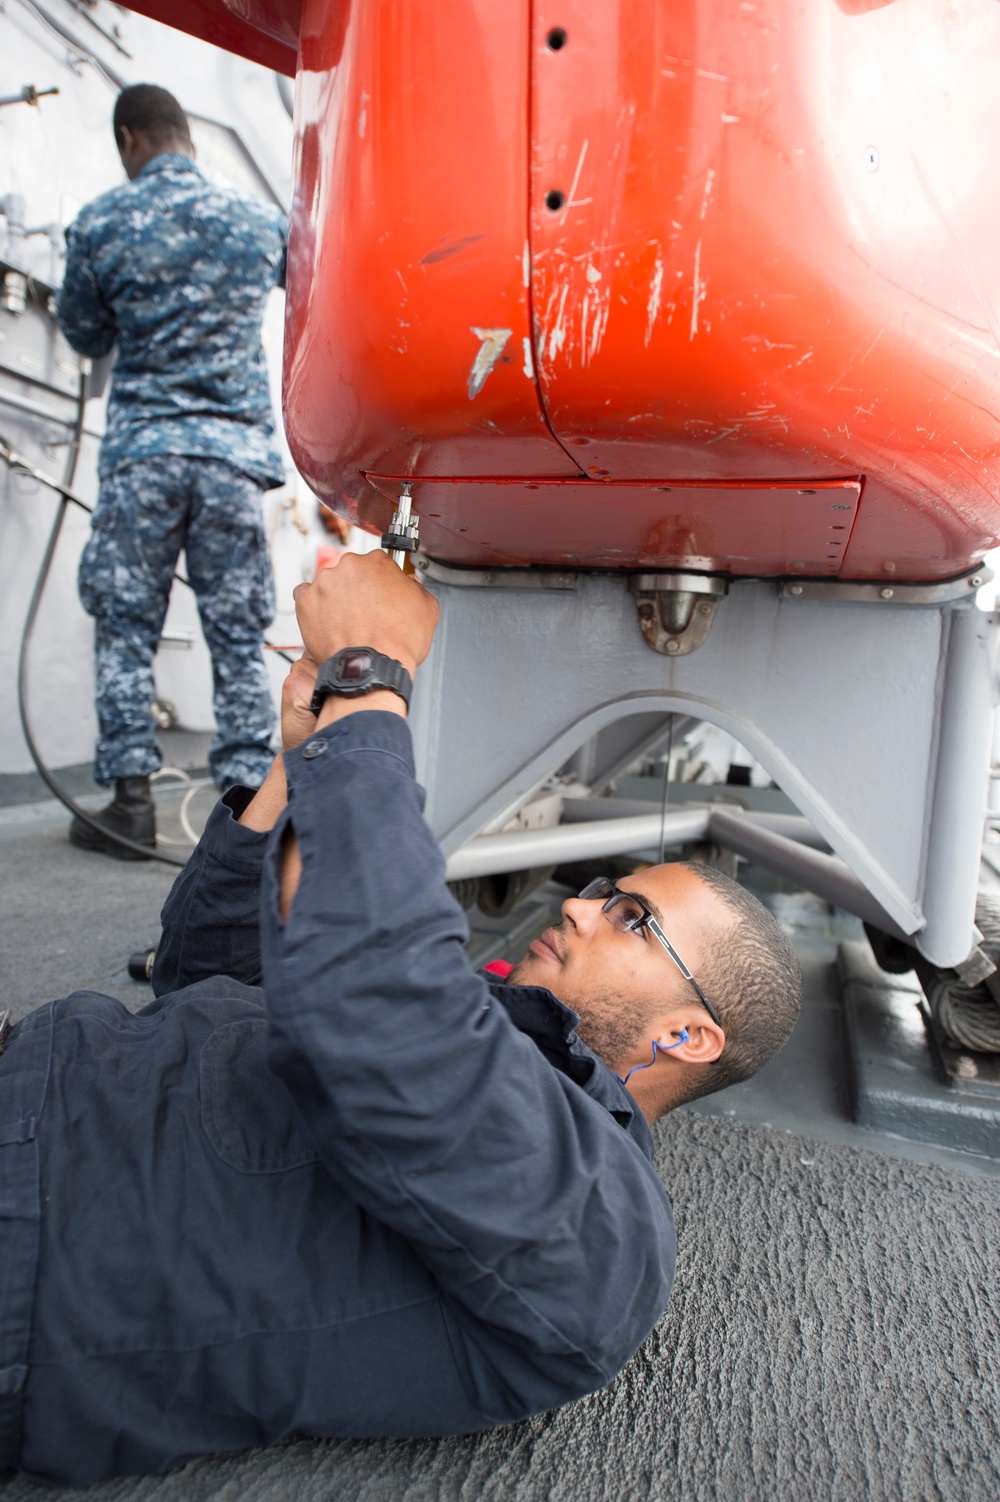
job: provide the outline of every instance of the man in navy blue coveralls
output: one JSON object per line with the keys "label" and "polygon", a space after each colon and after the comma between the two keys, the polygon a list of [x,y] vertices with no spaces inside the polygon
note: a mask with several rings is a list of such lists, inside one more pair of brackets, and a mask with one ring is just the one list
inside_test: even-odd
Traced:
{"label": "man in navy blue coveralls", "polygon": [[[81,1484],[112,1475],[162,1471],[203,1453],[274,1443],[295,1432],[321,1436],[446,1435],[502,1425],[591,1392],[612,1380],[665,1309],[675,1268],[671,1205],[653,1167],[650,1123],[672,1105],[725,1079],[726,1057],[743,1032],[735,996],[714,995],[725,1032],[650,935],[614,927],[600,901],[572,899],[504,985],[467,966],[464,916],[446,888],[441,855],[421,812],[403,700],[386,689],[308,709],[317,662],[364,643],[415,671],[431,644],[438,606],[424,589],[378,553],[348,558],[296,592],[306,656],[290,675],[282,707],[285,746],[260,790],[227,792],[167,901],[153,981],[157,999],[135,1016],[111,998],[85,991],[39,1008],[13,1027],[0,1062],[0,1463],[51,1481]],[[739,951],[741,973],[762,958],[743,938],[747,919],[692,868],[677,863],[623,881],[656,912],[693,972],[711,983],[718,945]],[[778,929],[754,1037],[774,1013],[773,1048],[791,1027],[799,995]]]}

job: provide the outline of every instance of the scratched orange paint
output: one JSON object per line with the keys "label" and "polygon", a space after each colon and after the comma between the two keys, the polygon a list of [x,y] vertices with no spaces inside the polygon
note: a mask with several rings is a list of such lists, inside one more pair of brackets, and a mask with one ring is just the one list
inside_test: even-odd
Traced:
{"label": "scratched orange paint", "polygon": [[922,0],[823,0],[797,7],[784,0],[537,0],[353,0],[241,0],[238,19],[210,0],[146,0],[141,8],[244,52],[299,36],[295,173],[284,406],[292,450],[308,481],[338,510],[381,528],[402,477],[412,477],[424,548],[446,562],[648,566],[652,562],[750,573],[816,573],[862,578],[937,579],[971,568],[999,536],[1000,214],[993,157],[1000,134],[1000,7],[988,0],[947,8]]}

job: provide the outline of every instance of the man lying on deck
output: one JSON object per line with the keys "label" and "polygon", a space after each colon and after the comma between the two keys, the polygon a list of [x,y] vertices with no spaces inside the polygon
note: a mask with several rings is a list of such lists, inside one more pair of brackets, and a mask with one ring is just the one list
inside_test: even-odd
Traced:
{"label": "man lying on deck", "polygon": [[[207,1453],[275,1443],[286,1436],[428,1436],[481,1431],[564,1403],[608,1384],[646,1337],[668,1302],[676,1256],[670,1202],[652,1166],[651,1123],[674,1106],[751,1074],[783,1044],[800,1006],[801,978],[790,944],[757,900],[713,870],[676,863],[584,889],[503,982],[467,965],[464,915],[445,887],[443,861],[422,813],[406,720],[405,677],[382,666],[398,690],[313,695],[317,664],[362,645],[415,673],[438,623],[436,601],[380,553],[348,557],[296,593],[306,657],[291,671],[283,700],[284,749],[259,791],[229,789],[165,904],[150,1005],[134,1016],[113,999],[87,991],[39,1008],[10,1031],[0,1064],[0,1463],[50,1481],[81,1484],[112,1475],[162,1471]],[[348,652],[345,689],[365,667]]]}

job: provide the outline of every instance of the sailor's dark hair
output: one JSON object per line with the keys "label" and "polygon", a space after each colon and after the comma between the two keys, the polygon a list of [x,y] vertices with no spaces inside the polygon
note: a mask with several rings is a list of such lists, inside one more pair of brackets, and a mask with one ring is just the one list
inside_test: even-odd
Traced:
{"label": "sailor's dark hair", "polygon": [[191,144],[190,127],[186,114],[175,97],[167,89],[149,84],[138,84],[124,88],[116,99],[113,117],[113,124],[116,142],[120,148],[123,143],[121,127],[145,134],[153,145],[160,146],[175,140]]}
{"label": "sailor's dark hair", "polygon": [[738,920],[735,927],[709,934],[703,945],[699,981],[718,1012],[726,1035],[726,1045],[718,1061],[697,1073],[688,1099],[708,1094],[750,1077],[778,1052],[790,1034],[801,1009],[803,986],[801,968],[791,943],[769,910],[738,882],[716,868],[693,863],[688,868],[716,893]]}

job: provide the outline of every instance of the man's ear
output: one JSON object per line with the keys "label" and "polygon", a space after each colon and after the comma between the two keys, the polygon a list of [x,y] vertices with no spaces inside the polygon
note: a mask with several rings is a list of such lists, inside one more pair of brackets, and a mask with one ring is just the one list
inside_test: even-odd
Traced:
{"label": "man's ear", "polygon": [[[692,1006],[674,1009],[669,1018],[664,1019],[654,1037],[659,1050],[668,1051],[672,1059],[699,1065],[708,1064],[720,1056],[725,1045],[725,1034],[700,1007]],[[678,1041],[685,1030],[688,1038],[682,1042]]]}

